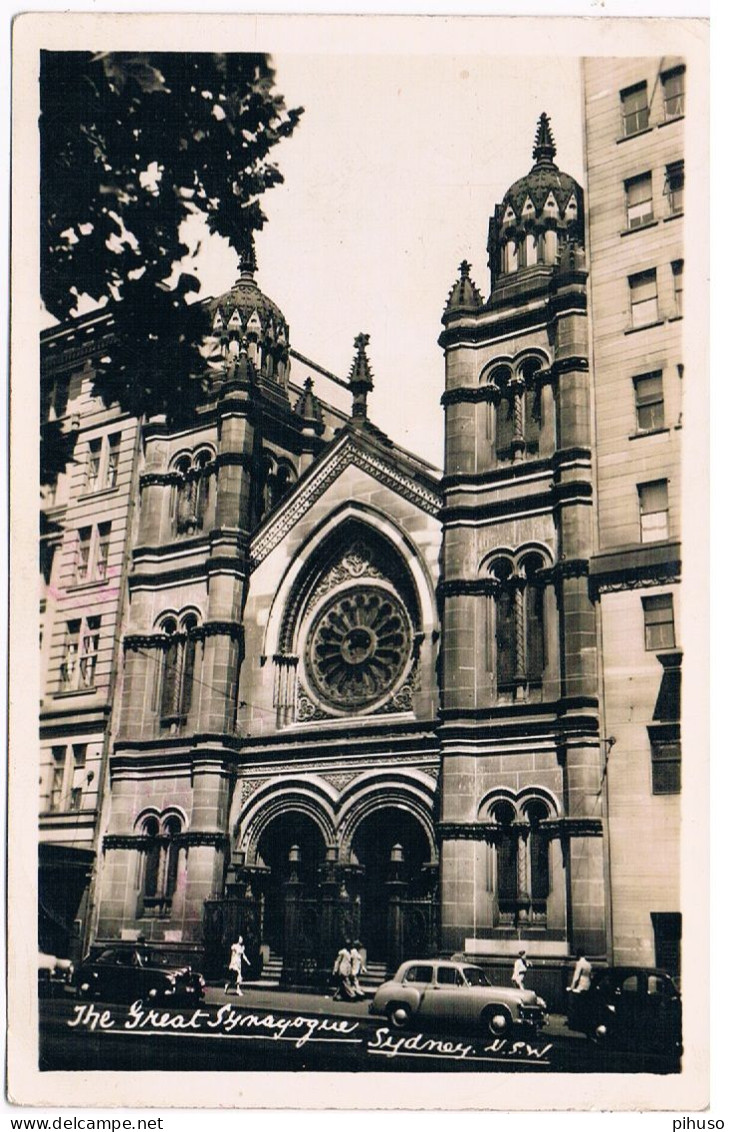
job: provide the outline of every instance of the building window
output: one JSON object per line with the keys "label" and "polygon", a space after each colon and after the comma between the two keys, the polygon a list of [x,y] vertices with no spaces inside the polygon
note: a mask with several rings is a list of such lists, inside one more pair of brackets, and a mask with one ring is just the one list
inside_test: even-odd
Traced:
{"label": "building window", "polygon": [[647,94],[647,82],[642,82],[620,92],[622,112],[623,132],[624,137],[640,132],[648,127],[649,119],[649,110]]}
{"label": "building window", "polygon": [[637,431],[645,432],[663,428],[665,424],[663,382],[662,372],[658,372],[637,376],[634,380],[636,419]]}
{"label": "building window", "polygon": [[668,480],[660,480],[638,485],[640,517],[640,538],[643,543],[656,541],[667,538],[669,533],[668,514]]}
{"label": "building window", "polygon": [[642,598],[645,632],[645,651],[654,651],[675,648],[675,640],[673,599],[671,594],[664,594]]}
{"label": "building window", "polygon": [[680,740],[668,740],[655,737],[650,738],[651,755],[652,794],[679,794],[681,790],[681,745]]}
{"label": "building window", "polygon": [[70,388],[70,381],[68,377],[59,377],[42,384],[41,420],[45,422],[62,419],[67,413]]}
{"label": "building window", "polygon": [[48,808],[50,812],[59,812],[62,808],[66,761],[66,748],[62,746],[53,746],[52,751],[52,766]]}
{"label": "building window", "polygon": [[195,615],[186,615],[178,625],[174,618],[167,618],[160,628],[165,637],[161,662],[160,673],[159,711],[161,723],[165,725],[177,722],[184,722],[191,707],[192,699],[196,653],[196,643],[192,632],[197,626],[197,619]]}
{"label": "building window", "polygon": [[666,166],[665,183],[664,191],[668,201],[668,211],[670,216],[683,214],[684,204],[684,162],[681,160]]}
{"label": "building window", "polygon": [[78,585],[86,583],[89,577],[90,556],[91,554],[92,530],[91,526],[79,530],[78,535],[75,575],[75,580]]}
{"label": "building window", "polygon": [[100,475],[102,455],[102,439],[94,439],[89,442],[85,491],[91,493],[98,491],[100,486]]}
{"label": "building window", "polygon": [[524,924],[545,925],[547,917],[547,904],[551,890],[551,880],[549,840],[541,824],[549,818],[548,804],[539,799],[531,799],[526,803],[522,812],[518,813],[513,803],[503,799],[494,804],[490,813],[494,843],[496,910],[497,921],[500,926],[515,927]]}
{"label": "building window", "polygon": [[683,116],[685,112],[685,67],[681,66],[661,74],[663,92],[664,114],[665,121]]}
{"label": "building window", "polygon": [[295,471],[291,464],[284,459],[277,459],[272,453],[266,453],[263,465],[264,469],[262,497],[263,517],[271,512],[288,492],[295,481],[296,477]]}
{"label": "building window", "polygon": [[495,645],[494,666],[498,690],[505,690],[528,684],[541,684],[546,663],[544,614],[545,584],[539,575],[544,563],[538,554],[529,554],[521,563],[517,571],[510,559],[497,559],[490,568],[490,577],[496,584],[494,596],[494,639]]}
{"label": "building window", "polygon": [[143,823],[142,830],[144,841],[141,853],[141,871],[139,884],[141,889],[142,905],[139,909],[139,915],[168,915],[177,885],[180,846],[179,839],[182,829],[181,819],[176,816],[170,816],[162,820],[150,815]]}
{"label": "building window", "polygon": [[111,523],[107,522],[95,527],[82,528],[78,533],[77,549],[75,571],[75,583],[80,585],[96,581],[105,581],[107,574],[111,536]]}
{"label": "building window", "polygon": [[684,264],[682,260],[672,262],[671,266],[674,296],[674,308],[676,317],[682,317],[683,313],[683,270]]}
{"label": "building window", "polygon": [[627,229],[633,229],[648,223],[653,220],[652,186],[652,176],[649,172],[625,181],[626,204],[627,210]]}
{"label": "building window", "polygon": [[173,492],[173,517],[174,532],[179,535],[191,535],[203,529],[205,517],[209,502],[211,477],[214,467],[211,451],[205,450],[198,453],[192,458],[187,455],[180,457],[174,465],[174,471],[178,474],[179,480]]}
{"label": "building window", "polygon": [[94,687],[99,645],[101,619],[98,615],[67,622],[61,667],[61,677],[60,690],[64,692],[85,689]]}
{"label": "building window", "polygon": [[502,367],[490,375],[489,386],[491,397],[495,407],[494,449],[497,460],[520,460],[527,456],[537,455],[540,448],[540,439],[543,426],[541,364],[540,359],[530,359],[520,367],[519,372],[515,374],[507,367]]}
{"label": "building window", "polygon": [[65,746],[53,746],[52,751],[52,764],[48,808],[49,812],[55,813],[65,811],[78,812],[82,809],[83,797],[86,784],[87,744],[75,744],[69,748]]}
{"label": "building window", "polygon": [[92,493],[117,487],[121,438],[121,434],[117,433],[100,438],[96,438],[89,441],[85,483],[85,493]]}
{"label": "building window", "polygon": [[656,270],[652,269],[629,277],[630,310],[632,328],[642,327],[654,323],[658,320],[658,303]]}

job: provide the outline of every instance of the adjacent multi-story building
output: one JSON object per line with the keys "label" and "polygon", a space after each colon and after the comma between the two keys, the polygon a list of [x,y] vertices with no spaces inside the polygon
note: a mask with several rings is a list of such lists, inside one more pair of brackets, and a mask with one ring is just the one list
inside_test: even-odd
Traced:
{"label": "adjacent multi-story building", "polygon": [[[660,958],[673,967],[677,903],[675,860],[679,661],[670,602],[678,570],[677,437],[681,359],[671,336],[682,300],[682,255],[676,221],[682,202],[682,155],[672,99],[682,99],[682,69],[673,60],[654,85],[647,65],[607,61],[586,66],[589,196],[559,165],[548,117],[539,120],[529,172],[511,185],[489,219],[489,297],[463,262],[443,313],[445,464],[443,473],[395,445],[369,418],[368,337],[359,334],[350,376],[351,413],[341,413],[290,373],[292,360],[321,371],[291,347],[287,318],[258,285],[251,242],[242,242],[239,278],[226,293],[210,301],[209,387],[188,423],[136,422],[94,403],[77,344],[112,331],[104,316],[49,333],[42,347],[54,373],[75,375],[67,411],[80,413],[72,453],[53,502],[44,637],[47,677],[43,712],[42,835],[66,867],[72,843],[95,878],[89,931],[94,943],[137,937],[219,974],[233,934],[291,981],[312,981],[327,970],[344,936],[361,939],[377,972],[412,954],[465,952],[505,977],[521,945],[535,957],[535,986],[559,1006],[577,947],[599,962]],[[646,77],[653,96],[645,118],[639,90]],[[642,139],[654,133],[662,148],[653,160]]]}
{"label": "adjacent multi-story building", "polygon": [[39,929],[41,949],[75,956],[82,947],[90,883],[94,873],[96,843],[121,620],[125,602],[125,573],[139,422],[93,395],[94,359],[101,354],[112,330],[109,315],[97,313],[43,333],[41,345],[41,425],[52,464],[42,488],[41,535],[41,704]]}
{"label": "adjacent multi-story building", "polygon": [[596,547],[591,570],[592,591],[598,603],[604,705],[605,785],[608,797],[608,853],[611,947],[616,962],[658,963],[678,973],[681,925],[678,863],[681,773],[680,710],[681,440],[684,367],[682,340],[684,261],[683,234],[684,185],[685,61],[677,57],[632,59],[589,59],[584,62],[587,179],[591,278],[592,351],[595,399]]}

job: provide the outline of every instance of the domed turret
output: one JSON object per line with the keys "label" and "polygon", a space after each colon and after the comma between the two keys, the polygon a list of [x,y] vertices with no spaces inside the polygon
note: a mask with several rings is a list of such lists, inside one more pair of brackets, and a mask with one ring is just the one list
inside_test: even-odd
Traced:
{"label": "domed turret", "polygon": [[261,291],[255,279],[257,264],[252,233],[246,233],[239,262],[240,274],[234,286],[222,296],[209,301],[208,306],[212,320],[213,347],[209,353],[209,361],[215,368],[225,366],[242,354],[246,354],[256,374],[283,386],[287,385],[289,369],[289,328],[281,309]]}
{"label": "domed turret", "polygon": [[488,244],[489,264],[494,282],[506,275],[538,265],[553,266],[559,261],[561,251],[567,244],[582,249],[584,242],[583,192],[579,184],[555,164],[556,149],[548,116],[543,112],[538,122],[533,153],[534,165],[528,173],[513,183],[490,219]]}

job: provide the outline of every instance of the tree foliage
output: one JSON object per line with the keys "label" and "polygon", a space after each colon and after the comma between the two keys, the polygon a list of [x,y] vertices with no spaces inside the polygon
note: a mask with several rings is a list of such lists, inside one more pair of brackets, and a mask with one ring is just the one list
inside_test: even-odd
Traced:
{"label": "tree foliage", "polygon": [[41,289],[46,308],[62,321],[74,311],[80,294],[108,304],[115,317],[116,337],[97,373],[95,393],[135,414],[166,412],[172,419],[187,412],[195,400],[203,364],[198,346],[209,324],[205,310],[190,301],[200,286],[196,277],[174,270],[188,251],[180,236],[181,223],[193,212],[204,213],[210,231],[225,237],[242,253],[265,221],[260,196],[283,177],[270,159],[271,148],[294,131],[302,110],[288,109],[274,88],[274,72],[267,55],[250,54],[42,52],[41,67]]}

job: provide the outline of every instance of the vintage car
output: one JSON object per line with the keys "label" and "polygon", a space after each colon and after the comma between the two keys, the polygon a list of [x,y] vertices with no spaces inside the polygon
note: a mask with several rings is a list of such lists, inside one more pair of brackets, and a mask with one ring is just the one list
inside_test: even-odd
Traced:
{"label": "vintage car", "polygon": [[681,1002],[679,991],[668,973],[658,968],[623,967],[598,968],[592,974],[588,991],[568,995],[568,1026],[584,1033],[597,1045],[617,1050],[632,1050],[652,1054],[675,1055],[682,1051]]}
{"label": "vintage car", "polygon": [[371,1014],[385,1015],[393,1028],[456,1026],[480,1027],[485,1033],[494,1036],[502,1036],[519,1029],[536,1033],[547,1021],[546,1003],[532,991],[493,985],[482,967],[463,961],[421,959],[404,962],[391,979],[379,987],[369,1008]]}
{"label": "vintage car", "polygon": [[74,966],[70,959],[58,957],[47,953],[39,952],[38,957],[38,989],[39,997],[47,997],[67,993],[72,983],[74,972]]}
{"label": "vintage car", "polygon": [[188,966],[169,964],[165,956],[160,953],[141,946],[122,946],[107,947],[96,955],[87,957],[76,971],[75,983],[79,996],[114,1001],[131,1002],[138,999],[163,1004],[188,1004],[200,1002],[204,996],[205,984],[202,975]]}

